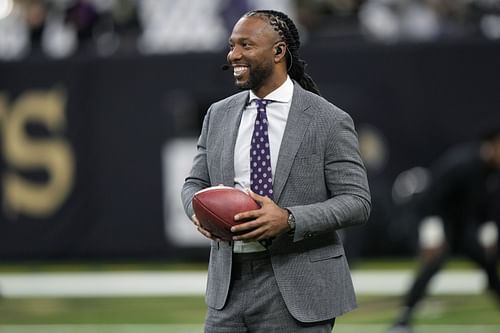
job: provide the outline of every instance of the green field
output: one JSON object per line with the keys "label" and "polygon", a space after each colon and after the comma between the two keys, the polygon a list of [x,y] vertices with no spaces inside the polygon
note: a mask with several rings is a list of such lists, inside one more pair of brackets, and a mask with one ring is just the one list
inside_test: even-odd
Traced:
{"label": "green field", "polygon": [[[32,332],[101,332],[105,333],[124,332],[179,332],[201,332],[205,309],[202,297],[165,297],[161,298],[96,298],[50,299],[46,298],[26,299],[0,299],[0,332],[5,333]],[[453,296],[431,296],[424,301],[418,311],[416,321],[416,332],[428,333],[439,332],[464,332],[487,333],[500,332],[500,310],[489,295],[481,295],[469,296],[455,295]],[[360,332],[380,333],[385,332],[395,316],[399,301],[398,297],[366,297],[360,296],[357,310],[338,319],[336,332]]]}
{"label": "green field", "polygon": [[[203,322],[205,311],[205,305],[202,297],[176,297],[142,298],[35,298],[0,299],[0,324],[199,324]],[[500,325],[500,312],[498,306],[489,295],[452,295],[448,296],[431,296],[425,299],[417,313],[417,324],[437,325],[441,324],[480,325]],[[358,309],[338,319],[338,324],[389,324],[395,317],[400,298],[392,297],[360,296]]]}
{"label": "green field", "polygon": [[[179,297],[166,297],[50,298],[0,298],[0,333],[10,333],[31,332],[44,333],[75,332],[120,333],[124,332],[165,333],[201,332],[206,308],[202,296]],[[418,309],[415,320],[415,333],[459,333],[463,332],[486,333],[500,332],[500,306],[489,293],[474,295],[431,295],[424,300]],[[358,295],[359,308],[343,317],[338,318],[335,333],[384,333],[396,316],[401,298],[392,296],[378,296]],[[0,272],[11,272],[68,271],[73,272],[86,271],[177,270],[185,271],[202,269],[203,265],[106,264],[92,265],[73,264],[69,265],[45,265],[41,264],[23,265],[11,265],[0,265]],[[368,262],[358,264],[354,270],[389,270],[416,267],[414,262]],[[467,263],[458,261],[450,264],[447,269],[469,270],[474,268]]]}

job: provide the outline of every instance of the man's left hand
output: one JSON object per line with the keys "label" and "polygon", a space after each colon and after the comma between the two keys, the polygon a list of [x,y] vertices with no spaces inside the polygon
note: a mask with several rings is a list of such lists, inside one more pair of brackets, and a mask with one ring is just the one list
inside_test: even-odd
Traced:
{"label": "man's left hand", "polygon": [[242,223],[232,227],[231,231],[238,235],[233,237],[233,240],[261,240],[271,238],[291,229],[288,224],[288,211],[275,204],[270,198],[258,195],[248,190],[250,196],[261,205],[260,209],[240,213],[235,216],[235,221],[248,220],[252,221]]}

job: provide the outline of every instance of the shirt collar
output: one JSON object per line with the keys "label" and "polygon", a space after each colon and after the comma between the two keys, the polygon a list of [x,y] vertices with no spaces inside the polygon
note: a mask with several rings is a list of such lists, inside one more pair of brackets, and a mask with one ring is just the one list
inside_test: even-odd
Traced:
{"label": "shirt collar", "polygon": [[[288,103],[291,101],[293,94],[293,82],[287,74],[287,78],[283,84],[279,87],[264,97],[264,99],[271,100],[277,102]],[[250,89],[249,94],[249,102],[250,102],[256,99],[260,99]]]}

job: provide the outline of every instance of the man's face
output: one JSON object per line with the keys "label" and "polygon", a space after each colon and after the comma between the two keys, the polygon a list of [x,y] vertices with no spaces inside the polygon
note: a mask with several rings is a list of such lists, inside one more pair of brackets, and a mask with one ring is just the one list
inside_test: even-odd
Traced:
{"label": "man's face", "polygon": [[500,136],[492,139],[488,141],[484,141],[481,145],[481,155],[482,159],[486,161],[490,166],[495,168],[500,169]]}
{"label": "man's face", "polygon": [[237,22],[233,30],[229,40],[229,52],[227,56],[227,60],[232,66],[236,86],[241,89],[250,89],[255,92],[267,84],[269,84],[272,79],[274,68],[274,51],[273,46],[278,40],[278,34],[271,28],[267,22],[257,17],[244,17]]}
{"label": "man's face", "polygon": [[492,146],[492,159],[495,166],[499,169],[500,169],[500,137],[498,137],[493,141]]}

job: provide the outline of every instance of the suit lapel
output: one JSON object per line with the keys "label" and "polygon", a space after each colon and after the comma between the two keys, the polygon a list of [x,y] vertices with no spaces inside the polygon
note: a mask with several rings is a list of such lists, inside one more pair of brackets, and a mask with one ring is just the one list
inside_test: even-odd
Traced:
{"label": "suit lapel", "polygon": [[290,110],[281,145],[277,163],[273,186],[274,194],[274,201],[278,203],[285,184],[288,178],[291,168],[297,152],[303,140],[304,135],[307,129],[312,116],[310,106],[307,102],[307,97],[302,87],[296,82],[294,82],[294,91]]}
{"label": "suit lapel", "polygon": [[[273,183],[274,195],[274,199],[277,203],[288,177],[297,152],[302,142],[312,116],[310,106],[307,102],[307,97],[302,87],[296,82],[294,82],[294,91],[291,106],[280,149]],[[234,150],[242,114],[248,99],[248,93],[237,95],[229,102],[225,111],[226,112],[223,137],[221,160],[223,183],[228,186],[233,186],[235,174],[234,167]]]}
{"label": "suit lapel", "polygon": [[241,120],[242,114],[248,99],[248,93],[243,93],[235,96],[229,103],[225,112],[226,112],[224,128],[223,139],[223,145],[221,159],[223,183],[228,186],[233,186],[235,174],[234,167],[234,152],[239,126]]}

